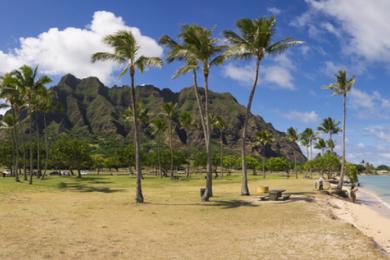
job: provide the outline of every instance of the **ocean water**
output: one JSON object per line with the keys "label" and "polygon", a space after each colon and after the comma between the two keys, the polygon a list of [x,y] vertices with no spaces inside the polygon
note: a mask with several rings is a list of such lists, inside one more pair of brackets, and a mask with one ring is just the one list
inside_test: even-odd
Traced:
{"label": "ocean water", "polygon": [[359,176],[359,181],[361,184],[362,188],[363,188],[375,194],[386,206],[390,208],[390,176]]}

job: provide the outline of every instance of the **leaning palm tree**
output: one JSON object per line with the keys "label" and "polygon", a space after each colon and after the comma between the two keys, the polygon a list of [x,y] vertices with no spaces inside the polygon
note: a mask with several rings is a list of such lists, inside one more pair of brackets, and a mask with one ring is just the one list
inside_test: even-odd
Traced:
{"label": "leaning palm tree", "polygon": [[161,141],[160,141],[162,133],[163,134],[167,127],[166,121],[162,118],[161,117],[157,117],[153,120],[152,121],[151,126],[153,130],[153,135],[155,136],[157,144],[157,153],[158,169],[160,177],[162,178],[163,176],[161,168],[161,164],[160,151]]}
{"label": "leaning palm tree", "polygon": [[[338,134],[341,130],[339,127],[340,123],[339,121],[336,121],[330,117],[328,117],[324,119],[318,128],[318,130],[324,133],[329,135],[329,136],[328,140],[332,140],[333,142],[333,136],[334,134]],[[330,151],[333,152],[333,148],[332,147]]]}
{"label": "leaning palm tree", "polygon": [[336,82],[325,87],[333,92],[333,95],[341,95],[343,98],[343,115],[342,138],[342,163],[341,167],[340,178],[337,188],[338,192],[342,191],[344,179],[345,172],[346,156],[346,143],[345,145],[346,137],[346,111],[347,95],[351,90],[356,81],[353,75],[352,78],[348,79],[346,70],[340,70],[336,75]]}
{"label": "leaning palm tree", "polygon": [[322,138],[318,138],[314,146],[314,148],[315,148],[321,151],[322,156],[323,155],[325,150],[327,146],[326,141]]}
{"label": "leaning palm tree", "polygon": [[[167,58],[174,60],[185,60],[185,65],[175,74],[180,75],[192,71],[194,76],[194,81],[196,81],[196,70],[199,64],[202,70],[204,79],[204,111],[201,119],[203,130],[205,134],[205,138],[207,157],[207,168],[206,189],[201,198],[202,201],[208,201],[213,194],[212,189],[212,156],[210,135],[211,129],[209,117],[209,78],[210,68],[216,65],[223,63],[225,56],[221,55],[226,48],[224,45],[218,45],[219,40],[213,37],[211,30],[197,25],[184,25],[179,36],[183,44],[178,44],[165,37],[161,42],[165,44],[172,49]],[[200,106],[200,101],[197,101],[199,108]]]}
{"label": "leaning palm tree", "polygon": [[266,177],[265,168],[266,148],[270,145],[273,140],[273,135],[270,131],[266,130],[262,130],[264,131],[257,132],[254,141],[255,147],[259,147],[262,149],[263,153],[262,157],[263,177],[264,178]]}
{"label": "leaning palm tree", "polygon": [[249,195],[246,164],[246,150],[247,128],[253,99],[256,89],[259,76],[260,66],[261,62],[266,55],[274,55],[279,54],[286,50],[292,46],[303,43],[302,41],[297,41],[289,37],[277,42],[272,42],[275,31],[275,17],[269,17],[271,18],[249,19],[239,19],[236,24],[240,33],[241,34],[231,31],[224,31],[224,36],[231,45],[226,54],[226,56],[238,59],[255,59],[255,70],[254,81],[250,92],[245,114],[244,123],[242,133],[242,145],[241,149],[242,165],[242,182],[241,195]]}
{"label": "leaning palm tree", "polygon": [[[299,139],[298,131],[295,128],[291,127],[287,129],[286,138],[291,142],[296,143]],[[296,154],[294,149],[293,153],[294,159],[294,170],[296,174],[296,178],[298,178],[298,172],[296,170]]]}
{"label": "leaning palm tree", "polygon": [[92,55],[91,62],[102,61],[112,61],[124,66],[120,75],[120,77],[124,77],[129,72],[131,83],[131,105],[133,113],[134,136],[135,152],[136,178],[136,203],[143,203],[144,199],[141,186],[142,172],[140,161],[140,148],[139,121],[137,117],[136,101],[135,76],[136,69],[143,73],[146,67],[162,67],[162,60],[157,57],[147,57],[139,54],[140,47],[137,42],[131,31],[126,31],[122,30],[113,34],[105,36],[103,40],[105,43],[113,48],[113,53],[103,52],[98,52]]}
{"label": "leaning palm tree", "polygon": [[163,106],[164,115],[166,118],[168,122],[169,133],[169,137],[170,157],[171,175],[171,179],[175,178],[174,177],[173,173],[174,171],[173,167],[174,167],[173,145],[173,133],[174,121],[175,117],[177,114],[177,103],[173,103],[172,102],[168,103],[164,103]]}
{"label": "leaning palm tree", "polygon": [[[29,184],[32,184],[33,168],[33,157],[32,136],[34,129],[35,114],[37,110],[37,105],[39,101],[39,97],[46,89],[46,85],[52,81],[48,76],[44,75],[38,78],[38,69],[37,65],[34,69],[24,64],[20,69],[14,71],[13,73],[15,77],[17,86],[19,86],[23,91],[24,98],[24,102],[26,107],[30,123],[29,132],[30,141],[29,148],[30,165],[29,180]],[[37,122],[35,122],[35,131],[39,131],[37,126]]]}

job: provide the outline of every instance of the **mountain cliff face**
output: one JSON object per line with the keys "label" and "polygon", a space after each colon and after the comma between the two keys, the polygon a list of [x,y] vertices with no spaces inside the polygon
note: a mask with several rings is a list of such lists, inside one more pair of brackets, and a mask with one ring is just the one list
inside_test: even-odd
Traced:
{"label": "mountain cliff face", "polygon": [[[69,74],[64,76],[58,84],[52,88],[58,108],[51,111],[48,116],[48,126],[60,132],[68,130],[81,130],[96,135],[111,135],[121,138],[126,137],[132,129],[122,118],[123,110],[130,106],[130,88],[125,86],[109,88],[105,86],[95,77],[79,79]],[[137,86],[137,97],[143,108],[147,109],[150,119],[162,112],[162,103],[167,102],[177,102],[180,113],[186,111],[191,112],[194,118],[198,119],[198,112],[192,88],[185,88],[176,94],[169,89],[159,89],[151,85]],[[229,93],[220,93],[210,92],[210,111],[223,117],[226,125],[224,140],[226,146],[233,150],[239,151],[240,143],[240,135],[243,124],[245,108]],[[249,143],[247,151],[259,152],[268,157],[277,156],[282,156],[293,160],[294,154],[298,162],[306,160],[298,145],[287,140],[284,133],[276,130],[271,124],[266,122],[259,116],[251,115],[248,130],[248,140],[253,139],[257,131],[266,129],[274,134],[274,141],[268,149],[259,151],[253,151]],[[185,130],[181,128],[177,121],[174,138],[175,145],[186,144],[200,147],[204,144],[201,128]],[[213,133],[212,137],[216,144],[219,138],[217,133]],[[199,93],[203,93],[202,88]]]}

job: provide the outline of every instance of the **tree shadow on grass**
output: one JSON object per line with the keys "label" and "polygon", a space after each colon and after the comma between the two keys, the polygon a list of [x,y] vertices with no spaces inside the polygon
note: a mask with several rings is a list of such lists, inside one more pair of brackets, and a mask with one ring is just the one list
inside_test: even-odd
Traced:
{"label": "tree shadow on grass", "polygon": [[57,188],[63,190],[67,190],[83,192],[94,192],[107,193],[122,192],[125,190],[123,189],[114,189],[107,187],[102,187],[88,186],[83,184],[77,183],[66,183],[62,182],[57,185]]}
{"label": "tree shadow on grass", "polygon": [[210,204],[203,204],[206,206],[219,207],[223,209],[230,209],[242,207],[257,207],[259,206],[255,204],[250,201],[240,200],[220,200],[216,201],[211,201]]}

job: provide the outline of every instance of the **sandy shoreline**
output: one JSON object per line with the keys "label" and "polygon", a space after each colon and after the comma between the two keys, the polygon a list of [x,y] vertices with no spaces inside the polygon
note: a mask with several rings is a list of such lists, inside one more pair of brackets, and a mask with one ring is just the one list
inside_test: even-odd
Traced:
{"label": "sandy shoreline", "polygon": [[332,213],[339,218],[353,225],[366,235],[371,238],[390,256],[390,208],[373,193],[359,187],[358,196],[358,203],[355,204],[348,201],[330,197],[326,199]]}

